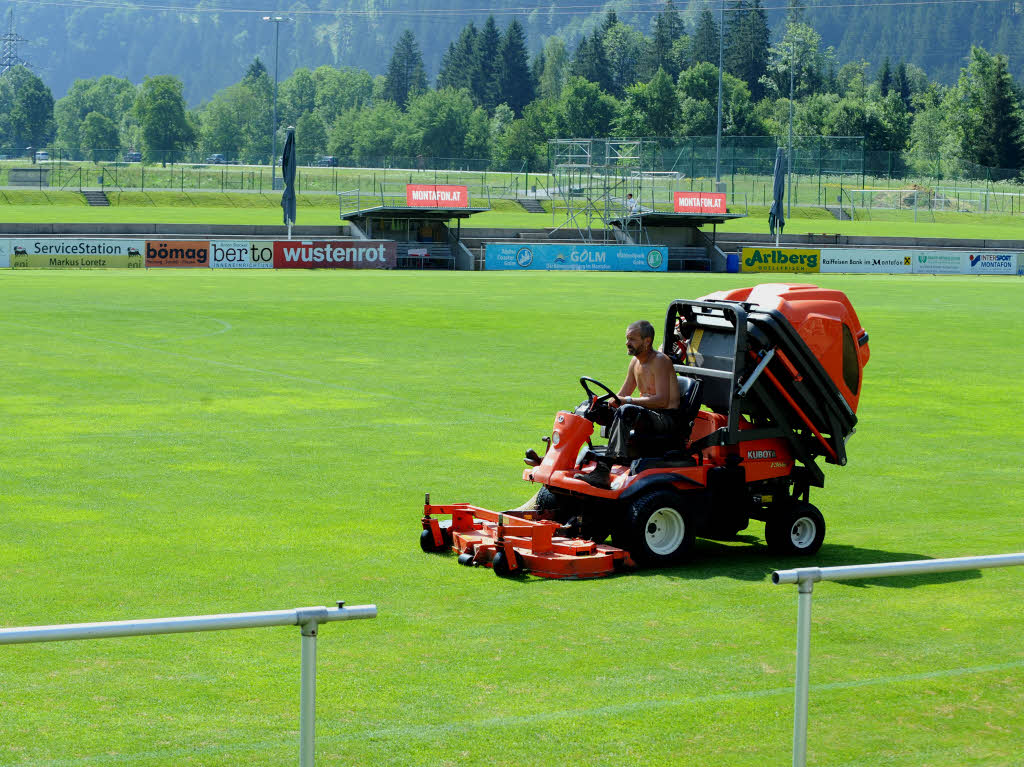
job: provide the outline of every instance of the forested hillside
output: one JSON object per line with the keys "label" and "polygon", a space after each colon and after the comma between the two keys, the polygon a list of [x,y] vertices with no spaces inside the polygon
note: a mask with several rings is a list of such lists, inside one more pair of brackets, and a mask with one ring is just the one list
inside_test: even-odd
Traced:
{"label": "forested hillside", "polygon": [[[168,12],[127,3],[114,7],[85,0],[73,5],[0,2],[3,31],[8,29],[8,12],[13,10],[15,31],[25,40],[16,49],[58,98],[66,94],[75,79],[112,75],[138,84],[147,76],[170,74],[182,79],[186,101],[194,107],[240,78],[256,55],[273,68],[273,25],[260,20],[264,12],[247,0],[222,0],[198,3],[190,12]],[[383,74],[395,45],[404,30],[411,30],[420,46],[428,79],[433,82],[448,46],[470,20],[480,27],[489,11],[503,28],[514,17],[523,25],[530,53],[539,52],[548,36],[559,35],[570,48],[599,24],[607,9],[614,9],[620,20],[648,35],[661,3],[614,0],[601,6],[515,0],[493,0],[485,6],[473,0],[315,0],[307,3],[284,3],[281,10],[293,20],[281,26],[279,63],[282,79],[301,67],[313,69],[321,65],[358,67],[372,74]],[[919,66],[932,80],[951,85],[966,62],[972,44],[1009,57],[1010,72],[1018,82],[1024,78],[1024,60],[1017,51],[1024,32],[1024,6],[1017,0],[985,0],[880,4],[866,0],[795,2],[805,6],[803,19],[820,33],[823,46],[835,47],[837,65],[862,59],[878,67],[885,56]],[[703,0],[677,3],[687,32],[693,32],[702,10],[718,6]],[[765,9],[773,41],[781,37],[787,3],[765,2]],[[174,7],[190,6],[187,0]]]}

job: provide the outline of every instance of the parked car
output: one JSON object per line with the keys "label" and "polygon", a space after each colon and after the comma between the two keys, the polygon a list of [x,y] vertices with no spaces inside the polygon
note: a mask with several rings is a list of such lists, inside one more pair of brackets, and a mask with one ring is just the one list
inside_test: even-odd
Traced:
{"label": "parked car", "polygon": [[206,158],[206,164],[225,164],[226,160],[224,154],[219,153],[215,153],[210,155]]}
{"label": "parked car", "polygon": [[124,154],[124,161],[129,163],[134,162],[141,162],[142,156],[140,152],[134,151],[129,151]]}
{"label": "parked car", "polygon": [[316,163],[317,166],[326,167],[338,167],[338,161],[336,157],[332,156],[321,156]]}
{"label": "parked car", "polygon": [[43,150],[35,152],[35,159],[38,163],[38,161],[50,161],[50,156],[48,151],[41,151]]}

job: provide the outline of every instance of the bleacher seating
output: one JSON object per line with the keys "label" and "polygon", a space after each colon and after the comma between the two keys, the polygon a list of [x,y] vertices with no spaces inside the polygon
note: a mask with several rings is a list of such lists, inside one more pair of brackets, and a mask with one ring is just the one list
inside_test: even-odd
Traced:
{"label": "bleacher seating", "polygon": [[672,271],[711,271],[711,263],[706,247],[668,247],[668,263],[667,270]]}
{"label": "bleacher seating", "polygon": [[455,266],[455,259],[449,245],[445,243],[398,242],[396,245],[397,269],[442,269],[453,270]]}

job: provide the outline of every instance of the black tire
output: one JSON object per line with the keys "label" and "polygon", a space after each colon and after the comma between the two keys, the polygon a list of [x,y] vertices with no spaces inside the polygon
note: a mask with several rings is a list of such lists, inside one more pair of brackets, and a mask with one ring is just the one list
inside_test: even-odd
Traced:
{"label": "black tire", "polygon": [[427,553],[434,553],[448,549],[452,546],[453,540],[453,535],[450,528],[450,521],[446,520],[440,524],[443,543],[440,547],[435,544],[432,532],[426,529],[421,532],[420,539],[420,545],[422,550]]}
{"label": "black tire", "polygon": [[518,576],[522,571],[522,566],[520,558],[516,556],[516,568],[510,567],[508,559],[503,551],[499,550],[495,554],[492,561],[492,566],[495,574],[500,577],[507,578]]}
{"label": "black tire", "polygon": [[658,490],[644,495],[633,501],[629,508],[626,524],[616,533],[615,543],[628,550],[633,560],[643,566],[667,566],[681,563],[691,555],[695,540],[695,528],[684,498],[674,491]]}
{"label": "black tire", "polygon": [[427,553],[434,553],[440,550],[440,547],[436,546],[431,530],[424,529],[421,533],[420,538],[420,545],[422,550]]}
{"label": "black tire", "polygon": [[810,503],[802,502],[795,502],[768,520],[765,526],[765,537],[768,548],[774,553],[787,556],[809,556],[815,554],[820,548],[825,537],[826,527],[824,519],[820,511]]}

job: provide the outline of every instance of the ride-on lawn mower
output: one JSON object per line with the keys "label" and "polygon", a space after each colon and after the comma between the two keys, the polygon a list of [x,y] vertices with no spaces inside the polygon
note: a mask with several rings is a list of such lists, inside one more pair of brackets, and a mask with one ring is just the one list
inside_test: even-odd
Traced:
{"label": "ride-on lawn mower", "polygon": [[[589,377],[579,379],[587,397],[575,410],[558,412],[543,457],[528,449],[524,480],[542,485],[530,507],[498,513],[466,504],[432,505],[427,495],[420,543],[425,552],[456,548],[460,563],[489,565],[502,577],[528,571],[549,578],[590,578],[609,574],[623,567],[671,565],[685,561],[698,537],[728,540],[747,527],[751,518],[764,522],[766,544],[781,555],[812,555],[821,547],[826,527],[820,511],[809,502],[809,488],[824,485],[824,474],[816,461],[846,465],[846,440],[854,433],[863,369],[869,358],[868,336],[843,292],[804,284],[766,284],[670,303],[665,319],[663,350],[672,359],[680,389],[679,432],[651,438],[631,433],[639,458],[611,468],[610,488],[597,487],[575,475],[592,472],[606,447],[592,443],[596,423],[610,424],[615,391]],[[602,543],[611,534],[614,547]]]}

